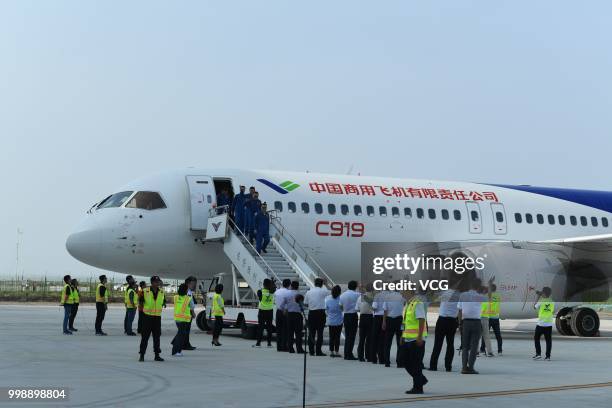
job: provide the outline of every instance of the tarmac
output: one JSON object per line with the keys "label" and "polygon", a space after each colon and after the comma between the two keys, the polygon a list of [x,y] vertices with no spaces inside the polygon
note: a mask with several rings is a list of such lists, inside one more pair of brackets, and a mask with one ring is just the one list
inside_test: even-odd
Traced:
{"label": "tarmac", "polygon": [[[164,310],[161,345],[165,362],[153,362],[151,339],[145,363],[137,362],[140,337],[123,336],[123,308],[116,306],[109,307],[103,328],[109,335],[105,337],[94,336],[93,324],[96,310],[92,305],[82,305],[74,325],[80,330],[72,336],[61,335],[63,311],[58,306],[17,304],[1,304],[0,311],[0,386],[6,395],[0,396],[0,406],[15,407],[44,406],[95,407],[124,407],[197,406],[221,408],[232,407],[302,407],[303,355],[276,352],[275,348],[252,349],[253,341],[242,339],[237,330],[224,330],[220,340],[223,346],[211,347],[211,336],[192,326],[191,341],[198,349],[184,352],[183,358],[171,357],[169,344],[176,331],[170,309]],[[398,407],[412,405],[423,407],[532,407],[609,407],[612,398],[612,320],[602,320],[602,338],[553,337],[552,362],[533,361],[532,321],[502,321],[504,344],[503,357],[479,358],[475,366],[481,375],[459,375],[460,355],[455,355],[454,372],[424,372],[430,381],[423,395],[410,397],[403,392],[410,387],[410,379],[404,369],[327,357],[308,357],[306,399],[308,407]],[[6,387],[19,388],[68,388],[68,400],[56,402],[7,402]],[[433,342],[431,333],[426,346],[425,364],[427,365]],[[429,324],[433,332],[435,316],[429,315]]]}

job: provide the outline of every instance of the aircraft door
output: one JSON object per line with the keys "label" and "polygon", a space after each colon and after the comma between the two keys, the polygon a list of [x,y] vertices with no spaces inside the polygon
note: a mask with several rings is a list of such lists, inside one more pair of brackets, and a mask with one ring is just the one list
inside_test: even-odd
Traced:
{"label": "aircraft door", "polygon": [[493,217],[494,229],[495,234],[502,235],[507,234],[507,226],[505,210],[504,205],[500,203],[491,203],[491,208]]}
{"label": "aircraft door", "polygon": [[188,186],[190,198],[190,229],[196,231],[206,230],[209,212],[212,207],[216,205],[216,196],[212,178],[208,176],[197,176],[187,175],[186,179]]}
{"label": "aircraft door", "polygon": [[479,205],[477,202],[466,202],[467,212],[468,214],[469,232],[474,234],[478,234],[482,232],[482,226],[481,213]]}

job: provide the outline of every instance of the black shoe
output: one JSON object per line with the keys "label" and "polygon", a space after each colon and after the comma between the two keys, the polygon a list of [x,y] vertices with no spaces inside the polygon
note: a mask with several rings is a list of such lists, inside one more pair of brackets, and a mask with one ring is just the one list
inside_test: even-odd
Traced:
{"label": "black shoe", "polygon": [[299,349],[295,352],[298,354],[305,354],[305,351],[300,349]]}
{"label": "black shoe", "polygon": [[251,346],[254,348],[260,348],[261,346],[261,344],[257,343]]}
{"label": "black shoe", "polygon": [[293,349],[289,349],[288,352],[292,354],[296,353],[295,352],[295,350]]}
{"label": "black shoe", "polygon": [[136,336],[137,334],[133,332],[126,334],[129,336]]}
{"label": "black shoe", "polygon": [[69,328],[69,331],[75,331],[73,332],[79,331],[77,329],[72,327],[73,328]]}
{"label": "black shoe", "polygon": [[266,249],[262,249],[262,250],[263,253],[267,253],[267,250]]}
{"label": "black shoe", "polygon": [[154,359],[154,361],[160,361],[158,362],[166,361],[158,355],[156,355]]}
{"label": "black shoe", "polygon": [[309,352],[310,357],[311,356],[315,356],[315,353],[313,352]]}
{"label": "black shoe", "polygon": [[347,356],[343,358],[346,360],[357,360],[357,358],[353,356]]}
{"label": "black shoe", "polygon": [[475,370],[471,369],[473,370],[465,369],[467,370],[463,370],[462,369],[461,374],[479,374],[479,372]]}
{"label": "black shoe", "polygon": [[411,389],[406,391],[405,393],[408,394],[423,394],[423,390],[422,388],[420,389],[413,388]]}
{"label": "black shoe", "polygon": [[389,368],[390,367],[390,363],[385,363],[385,367]]}
{"label": "black shoe", "polygon": [[74,334],[70,331],[63,331],[63,334],[66,335],[71,335]]}
{"label": "black shoe", "polygon": [[452,367],[446,367],[446,372],[452,372]]}
{"label": "black shoe", "polygon": [[435,367],[430,367],[429,366],[428,371],[437,371],[437,368]]}
{"label": "black shoe", "polygon": [[316,356],[327,356],[327,354],[322,352],[318,352],[317,351]]}
{"label": "black shoe", "polygon": [[190,346],[185,347],[182,349],[183,351],[186,350],[194,350],[197,348],[194,346],[188,345]]}
{"label": "black shoe", "polygon": [[140,354],[139,360],[137,361],[141,362],[144,362],[144,354]]}

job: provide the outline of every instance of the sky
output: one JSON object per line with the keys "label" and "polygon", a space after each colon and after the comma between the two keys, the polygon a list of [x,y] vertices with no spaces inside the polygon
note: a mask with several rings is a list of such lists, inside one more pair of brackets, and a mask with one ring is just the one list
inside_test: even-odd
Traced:
{"label": "sky", "polygon": [[[612,6],[608,1],[575,2],[571,1],[306,1],[56,1],[0,0],[0,184],[3,190],[0,211],[0,276],[59,277],[67,273],[85,278],[99,272],[72,259],[65,250],[65,239],[89,206],[134,178],[164,170],[190,166],[310,171],[421,178],[612,190],[609,174],[612,145],[612,26],[609,22]],[[16,246],[20,241],[20,262],[16,265]]]}

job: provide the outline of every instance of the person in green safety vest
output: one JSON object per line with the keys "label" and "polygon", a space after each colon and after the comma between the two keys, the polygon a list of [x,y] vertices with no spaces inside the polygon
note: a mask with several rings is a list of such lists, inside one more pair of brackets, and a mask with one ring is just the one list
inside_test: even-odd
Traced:
{"label": "person in green safety vest", "polygon": [[425,340],[427,337],[425,298],[425,293],[419,289],[409,301],[404,308],[403,314],[402,337],[400,341],[400,346],[402,349],[403,363],[402,365],[412,378],[413,382],[413,387],[405,393],[407,394],[423,394],[423,387],[428,381],[422,372],[423,366],[423,360],[425,349]]}
{"label": "person in green safety vest", "polygon": [[258,313],[258,324],[257,339],[256,344],[252,347],[261,347],[261,342],[263,335],[264,327],[267,331],[267,346],[272,348],[272,334],[273,328],[272,324],[273,316],[273,311],[275,304],[275,300],[274,293],[276,288],[271,279],[266,278],[263,282],[263,288],[257,291],[257,295],[259,300]]}
{"label": "person in green safety vest", "polygon": [[136,333],[133,332],[133,321],[135,317],[137,309],[138,303],[138,297],[136,293],[136,283],[132,275],[128,275],[126,278],[127,285],[125,289],[124,297],[124,301],[126,309],[125,313],[124,322],[124,334],[131,336],[136,336]]}
{"label": "person in green safety vest", "polygon": [[184,283],[178,286],[177,295],[174,296],[174,318],[178,331],[171,343],[172,345],[172,356],[177,357],[183,357],[182,351],[185,344],[187,333],[188,335],[188,329],[192,319],[191,307],[192,303],[192,298],[188,294],[188,285]]}
{"label": "person in green safety vest", "polygon": [[72,333],[69,329],[69,320],[72,310],[73,300],[72,289],[70,284],[71,280],[70,275],[65,275],[63,279],[64,281],[64,285],[60,297],[60,305],[63,306],[64,312],[63,324],[62,326],[64,335],[72,335]]}
{"label": "person in green safety vest", "polygon": [[537,291],[537,298],[533,306],[535,310],[538,310],[538,322],[535,329],[534,340],[536,353],[533,357],[534,360],[541,360],[541,350],[540,339],[542,335],[544,335],[546,344],[546,350],[545,361],[550,361],[551,350],[552,346],[552,329],[555,307],[553,300],[551,299],[552,291],[550,287],[543,287],[542,291]]}
{"label": "person in green safety vest", "polygon": [[104,319],[107,308],[108,301],[109,297],[109,291],[107,287],[106,288],[107,279],[106,275],[100,275],[99,278],[100,283],[97,284],[95,292],[96,309],[95,330],[95,335],[100,336],[106,336],[107,334],[102,331],[102,323]]}
{"label": "person in green safety vest", "polygon": [[80,301],[80,293],[78,287],[78,282],[76,279],[72,279],[71,282],[72,293],[73,299],[73,303],[71,312],[69,320],[69,330],[73,332],[79,331],[74,327],[74,322],[77,314]]}

